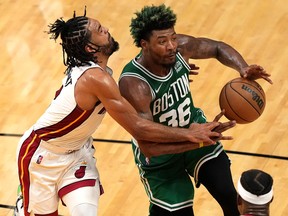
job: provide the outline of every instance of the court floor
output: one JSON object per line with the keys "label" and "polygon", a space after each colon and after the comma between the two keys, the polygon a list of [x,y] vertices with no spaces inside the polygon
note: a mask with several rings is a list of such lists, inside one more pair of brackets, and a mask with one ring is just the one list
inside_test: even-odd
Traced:
{"label": "court floor", "polygon": [[[226,42],[238,50],[249,64],[260,64],[272,75],[273,86],[261,79],[259,83],[266,93],[266,107],[261,117],[252,123],[237,126],[225,134],[235,137],[230,141],[224,141],[223,144],[232,162],[231,166],[234,184],[236,183],[242,171],[253,168],[263,169],[271,174],[274,179],[275,196],[271,208],[271,215],[280,216],[288,216],[288,204],[287,200],[288,188],[288,142],[288,78],[287,67],[288,9],[286,0],[233,0],[201,1],[143,0],[131,1],[123,0],[97,1],[87,0],[83,1],[61,0],[29,0],[25,1],[1,0],[0,5],[1,16],[0,27],[0,48],[1,52],[0,65],[1,70],[0,83],[0,151],[1,155],[0,166],[0,216],[12,215],[12,209],[15,203],[18,183],[15,156],[16,147],[20,135],[33,124],[49,104],[61,82],[65,68],[62,59],[62,53],[58,40],[55,44],[46,33],[49,24],[61,17],[65,19],[70,18],[75,10],[78,15],[83,15],[85,4],[87,8],[87,16],[98,19],[103,25],[108,27],[111,34],[120,44],[120,50],[111,57],[108,64],[114,71],[114,77],[116,82],[124,65],[140,51],[134,45],[129,32],[130,21],[136,11],[147,5],[164,3],[170,6],[178,16],[175,31],[199,37],[206,37]],[[134,163],[131,147],[128,142],[131,136],[108,115],[93,136],[95,140],[97,162],[105,192],[100,201],[99,216],[148,216],[148,201],[138,175],[138,171]],[[192,77],[191,89],[195,106],[203,108],[208,119],[212,120],[220,111],[218,99],[221,89],[226,82],[238,76],[237,72],[223,65],[214,59],[190,61],[200,67],[199,75]],[[219,207],[202,185],[195,193],[195,215],[201,216],[214,215],[222,215]],[[60,215],[68,215],[66,208],[60,206]]]}

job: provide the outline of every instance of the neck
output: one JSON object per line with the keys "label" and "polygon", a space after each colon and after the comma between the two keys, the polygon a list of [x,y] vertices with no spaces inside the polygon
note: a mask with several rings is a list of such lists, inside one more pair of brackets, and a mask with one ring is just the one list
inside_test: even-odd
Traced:
{"label": "neck", "polygon": [[97,55],[97,64],[101,67],[105,69],[108,63],[108,61],[109,57],[101,55]]}
{"label": "neck", "polygon": [[142,54],[140,58],[136,61],[148,70],[154,74],[158,76],[165,76],[169,73],[171,68],[170,66],[166,66],[153,61],[152,59],[147,57],[143,54]]}

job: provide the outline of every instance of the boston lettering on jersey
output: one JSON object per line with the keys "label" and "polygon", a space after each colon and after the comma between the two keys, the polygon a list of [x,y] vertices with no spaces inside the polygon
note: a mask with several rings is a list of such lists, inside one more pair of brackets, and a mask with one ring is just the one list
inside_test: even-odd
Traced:
{"label": "boston lettering on jersey", "polygon": [[[157,98],[153,103],[153,112],[152,110],[153,115],[157,115],[160,111],[165,112],[168,108],[172,106],[182,98],[186,97],[186,95],[190,93],[189,79],[188,78],[187,74],[183,74],[182,76],[178,78],[175,82],[171,83],[168,91],[163,94],[161,98]],[[162,85],[159,86],[158,92],[159,92]],[[157,93],[157,89],[156,92]]]}

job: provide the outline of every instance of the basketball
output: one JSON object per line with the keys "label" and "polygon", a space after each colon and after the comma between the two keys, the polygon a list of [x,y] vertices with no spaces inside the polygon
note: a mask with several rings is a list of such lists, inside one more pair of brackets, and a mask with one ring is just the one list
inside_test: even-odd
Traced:
{"label": "basketball", "polygon": [[264,110],[266,103],[265,94],[261,86],[255,81],[249,80],[240,77],[232,80],[227,83],[222,89],[219,98],[219,103],[221,110],[225,108],[225,117],[230,120],[234,120],[240,124],[245,124],[250,123],[254,121],[260,117]]}

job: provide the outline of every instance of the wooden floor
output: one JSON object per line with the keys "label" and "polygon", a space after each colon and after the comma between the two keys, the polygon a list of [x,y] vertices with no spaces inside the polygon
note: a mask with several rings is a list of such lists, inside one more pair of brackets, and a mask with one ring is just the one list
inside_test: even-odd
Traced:
{"label": "wooden floor", "polygon": [[[245,152],[253,155],[229,153],[232,163],[233,179],[235,183],[242,171],[252,168],[262,169],[270,173],[274,178],[275,197],[271,207],[271,216],[288,216],[288,168],[288,99],[288,50],[287,46],[288,32],[288,9],[286,0],[215,0],[197,1],[185,0],[177,1],[145,0],[129,1],[117,0],[101,1],[43,0],[39,1],[33,0],[20,1],[10,0],[1,0],[0,5],[0,49],[1,53],[0,64],[1,71],[0,82],[0,133],[8,136],[0,136],[0,150],[2,159],[0,161],[0,216],[12,215],[11,208],[15,204],[17,183],[15,152],[19,137],[10,135],[19,135],[32,125],[50,103],[55,91],[60,85],[64,70],[59,42],[51,41],[46,33],[47,25],[60,17],[70,18],[75,9],[78,15],[83,15],[84,6],[87,5],[87,16],[98,19],[104,26],[108,26],[112,35],[119,41],[121,47],[119,52],[112,56],[109,63],[113,70],[116,81],[123,66],[139,51],[134,46],[129,33],[130,20],[136,10],[140,10],[145,5],[158,4],[164,2],[172,8],[178,16],[176,31],[198,37],[207,37],[227,42],[238,50],[250,64],[260,64],[271,74],[274,84],[270,85],[262,80],[259,81],[266,93],[267,103],[263,115],[256,121],[247,125],[239,125],[226,134],[234,135],[234,140],[224,142],[225,149],[231,152]],[[138,177],[138,171],[134,164],[130,144],[95,142],[97,162],[106,193],[100,198],[99,216],[148,216],[148,200]],[[200,66],[200,74],[194,77],[191,86],[196,106],[203,108],[208,118],[212,119],[219,111],[218,96],[223,85],[232,78],[236,77],[237,73],[214,60],[200,60],[193,62]],[[195,215],[200,216],[222,215],[218,205],[210,196],[202,185],[196,192],[195,201]],[[94,135],[94,139],[123,140],[128,141],[130,136],[107,115],[103,123]],[[278,159],[271,157],[260,157],[256,154],[260,154],[283,157]],[[60,205],[60,213],[67,216],[67,210]]]}

